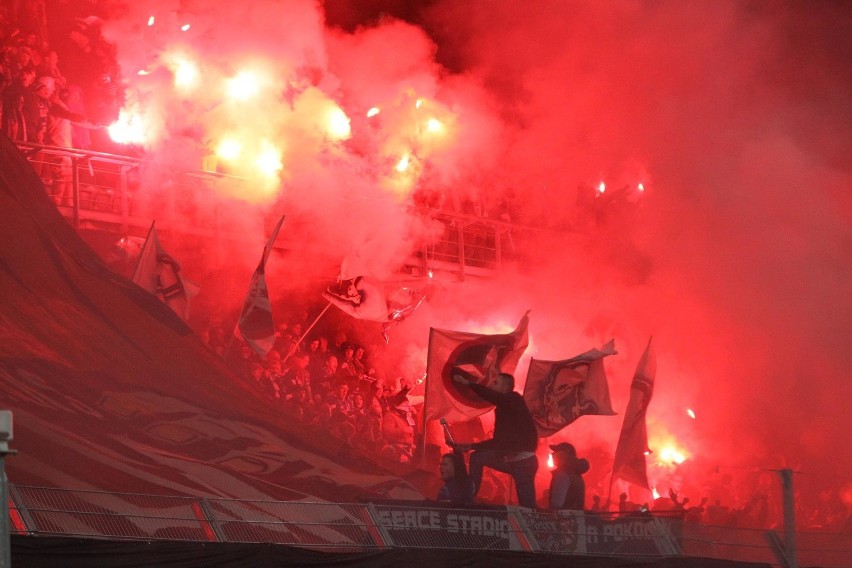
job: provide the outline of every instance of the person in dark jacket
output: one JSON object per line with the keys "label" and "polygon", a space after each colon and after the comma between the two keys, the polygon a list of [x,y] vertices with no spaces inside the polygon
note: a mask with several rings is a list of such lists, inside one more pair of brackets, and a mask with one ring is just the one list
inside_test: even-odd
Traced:
{"label": "person in dark jacket", "polygon": [[459,451],[474,450],[470,458],[470,477],[474,484],[475,494],[480,489],[484,466],[512,475],[515,483],[519,504],[524,507],[535,508],[535,477],[538,467],[538,461],[535,455],[538,442],[538,437],[534,420],[521,395],[514,391],[514,377],[507,373],[499,373],[493,386],[489,387],[472,382],[461,374],[452,374],[454,381],[467,387],[478,396],[495,406],[495,419],[494,434],[492,438],[478,443],[454,446]]}
{"label": "person in dark jacket", "polygon": [[585,506],[585,483],[582,475],[590,469],[590,463],[584,458],[578,458],[574,446],[568,442],[549,446],[553,453],[555,468],[552,473],[552,478],[550,488],[549,504],[551,509],[583,510]]}
{"label": "person in dark jacket", "polygon": [[469,477],[463,455],[459,452],[450,452],[442,456],[439,468],[441,478],[444,483],[437,496],[437,501],[450,503],[454,505],[466,506],[471,504],[474,492],[474,486]]}

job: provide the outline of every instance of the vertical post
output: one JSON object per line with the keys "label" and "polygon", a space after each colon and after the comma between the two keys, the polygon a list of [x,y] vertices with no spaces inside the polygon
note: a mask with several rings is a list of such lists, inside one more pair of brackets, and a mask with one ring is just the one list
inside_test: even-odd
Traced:
{"label": "vertical post", "polygon": [[494,231],[495,245],[495,268],[498,272],[502,272],[502,245],[501,241],[502,237],[502,231],[500,226],[494,225],[493,227]]}
{"label": "vertical post", "polygon": [[6,446],[6,442],[0,442],[0,502],[2,502],[2,507],[0,507],[0,568],[10,568],[11,564],[10,553],[10,539],[9,518],[8,499],[7,478],[5,472],[5,454],[4,447]]}
{"label": "vertical post", "polygon": [[129,167],[123,164],[119,166],[119,196],[121,209],[122,229],[122,234],[127,235],[129,228],[129,200],[130,202],[129,189],[127,179]]}
{"label": "vertical post", "polygon": [[[422,469],[426,464],[426,448],[428,428],[429,396],[429,389],[430,385],[428,381],[432,380],[429,375],[430,370],[427,356],[427,372],[425,378],[426,383],[424,390],[424,401],[423,408],[421,413],[422,417],[422,429],[418,448],[420,455],[419,464]],[[433,328],[430,327],[428,346],[432,343]]]}
{"label": "vertical post", "polygon": [[789,568],[797,568],[796,534],[795,533],[795,513],[793,483],[793,471],[789,469],[781,469],[779,473],[782,481],[783,501],[784,527],[785,533],[785,550]]}
{"label": "vertical post", "polygon": [[0,550],[0,568],[11,568],[9,513],[8,482],[5,472],[5,456],[16,452],[8,448],[8,441],[12,439],[12,411],[4,410],[0,412],[0,504]]}
{"label": "vertical post", "polygon": [[458,272],[459,281],[464,281],[465,275],[465,259],[466,255],[465,246],[464,231],[465,225],[460,218],[458,221],[458,251],[459,273]]}
{"label": "vertical post", "polygon": [[79,229],[80,225],[80,191],[78,165],[78,157],[74,155],[69,159],[71,160],[72,180],[72,196],[73,218],[73,222],[75,229]]}

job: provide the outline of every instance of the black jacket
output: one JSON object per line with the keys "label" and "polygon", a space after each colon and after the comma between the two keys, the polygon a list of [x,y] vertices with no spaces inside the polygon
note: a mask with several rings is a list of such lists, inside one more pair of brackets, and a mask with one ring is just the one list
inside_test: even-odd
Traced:
{"label": "black jacket", "polygon": [[524,451],[535,452],[538,444],[538,436],[534,420],[521,395],[515,392],[502,393],[472,382],[469,386],[473,392],[485,400],[495,405],[495,425],[493,438],[472,445],[473,449],[482,450],[491,450],[506,454],[516,453]]}

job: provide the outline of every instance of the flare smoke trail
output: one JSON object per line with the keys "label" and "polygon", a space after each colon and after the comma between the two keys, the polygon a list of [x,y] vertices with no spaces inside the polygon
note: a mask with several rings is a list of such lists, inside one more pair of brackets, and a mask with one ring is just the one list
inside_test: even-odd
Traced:
{"label": "flare smoke trail", "polygon": [[[504,331],[531,307],[531,354],[544,359],[564,359],[614,338],[620,354],[607,362],[614,407],[623,412],[633,368],[649,335],[654,335],[659,357],[658,389],[648,414],[651,443],[673,439],[709,464],[796,468],[833,475],[836,485],[849,484],[852,461],[843,402],[852,399],[852,356],[846,346],[852,326],[852,207],[850,162],[852,23],[849,7],[839,3],[659,2],[489,2],[327,3],[325,13],[312,1],[217,3],[215,10],[190,2],[132,2],[108,21],[104,32],[116,43],[130,98],[150,126],[146,148],[151,158],[195,168],[228,135],[247,147],[265,140],[280,162],[271,180],[239,198],[309,220],[311,229],[293,239],[319,253],[288,255],[287,280],[276,294],[312,289],[319,265],[358,251],[371,259],[377,276],[387,276],[432,228],[401,210],[415,191],[444,196],[447,208],[471,199],[492,213],[504,199],[519,223],[563,232],[538,231],[539,241],[525,243],[523,265],[495,280],[451,285],[394,332],[392,349],[402,354],[411,376],[422,374],[428,326],[483,332]],[[580,185],[597,189],[602,181],[609,192],[627,185],[634,190],[631,215],[594,220],[579,209]],[[581,446],[598,441],[613,449],[619,426],[618,420],[580,420],[565,433]],[[259,97],[247,105],[226,98],[224,85],[244,68],[262,75]],[[181,56],[196,64],[202,82],[189,94],[174,84]],[[245,272],[255,248],[205,258],[210,269],[222,269],[222,258],[237,258],[232,270]],[[260,227],[247,221],[246,229],[262,242]],[[241,284],[224,296],[238,304]]]}

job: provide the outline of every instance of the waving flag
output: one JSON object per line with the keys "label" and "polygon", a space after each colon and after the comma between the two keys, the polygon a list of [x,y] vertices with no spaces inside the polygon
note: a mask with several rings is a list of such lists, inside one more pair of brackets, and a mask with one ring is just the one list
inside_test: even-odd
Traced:
{"label": "waving flag", "polygon": [[139,286],[157,296],[182,318],[186,321],[188,317],[189,303],[190,299],[198,294],[198,286],[180,276],[180,267],[176,260],[167,253],[161,246],[153,221],[141,250],[131,280]]}
{"label": "waving flag", "polygon": [[594,349],[569,359],[560,361],[548,361],[531,359],[523,395],[526,403],[532,414],[540,437],[546,437],[554,434],[583,415],[616,415],[611,406],[608,384],[603,364],[603,358],[616,353],[613,339],[599,349]]}
{"label": "waving flag", "polygon": [[393,288],[376,278],[358,273],[365,265],[358,255],[351,255],[342,262],[338,280],[323,292],[322,297],[349,315],[358,319],[382,322],[382,335],[386,343],[389,341],[388,328],[394,323],[401,323],[417,309],[427,297],[429,293],[428,285],[422,290],[404,286]]}
{"label": "waving flag", "polygon": [[264,248],[261,260],[252,277],[242,311],[234,331],[235,335],[243,340],[256,352],[264,358],[275,343],[275,332],[267,286],[265,278],[265,266],[285,217],[283,215],[274,228]]}
{"label": "waving flag", "polygon": [[389,321],[387,302],[382,284],[379,280],[366,276],[357,276],[346,280],[339,280],[335,285],[331,286],[323,293],[323,297],[334,305],[348,314],[358,319],[385,322]]}
{"label": "waving flag", "polygon": [[646,419],[646,411],[652,395],[656,371],[656,359],[650,339],[648,345],[639,362],[631,386],[631,392],[615,455],[613,469],[613,477],[617,477],[650,490],[647,478],[646,461],[646,456],[650,451],[647,440]]}
{"label": "waving flag", "polygon": [[528,311],[513,332],[506,334],[490,335],[435,329],[430,329],[425,410],[425,420],[444,418],[450,421],[469,420],[490,410],[492,405],[478,397],[468,388],[452,380],[452,374],[457,373],[480,384],[492,385],[500,372],[513,373],[528,344]]}

